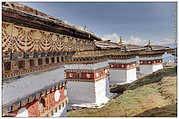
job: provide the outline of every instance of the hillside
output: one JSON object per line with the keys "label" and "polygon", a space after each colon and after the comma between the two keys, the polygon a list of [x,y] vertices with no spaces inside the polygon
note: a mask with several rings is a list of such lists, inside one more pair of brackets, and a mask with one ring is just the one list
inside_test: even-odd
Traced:
{"label": "hillside", "polygon": [[144,116],[159,116],[176,117],[176,109],[177,99],[176,94],[177,90],[176,83],[176,67],[167,67],[162,70],[156,72],[147,76],[143,77],[136,81],[130,84],[114,87],[110,90],[113,92],[118,93],[118,95],[116,98],[112,99],[103,107],[99,109],[82,109],[69,111],[66,116],[73,117],[123,117]]}

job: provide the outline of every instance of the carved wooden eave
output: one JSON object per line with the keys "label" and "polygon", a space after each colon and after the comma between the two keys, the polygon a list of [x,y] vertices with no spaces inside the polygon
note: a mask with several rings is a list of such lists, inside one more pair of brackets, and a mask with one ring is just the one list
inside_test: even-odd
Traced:
{"label": "carved wooden eave", "polygon": [[138,51],[145,50],[145,47],[140,46],[131,44],[123,44],[112,42],[109,40],[104,40],[102,41],[96,41],[95,44],[97,48],[97,49],[101,50],[100,49],[104,50],[107,49],[105,50],[110,49],[120,49],[122,51],[126,51],[131,52],[135,51],[133,52]]}
{"label": "carved wooden eave", "polygon": [[95,35],[91,33],[80,30],[77,29],[72,26],[69,25],[59,20],[50,19],[50,18],[37,15],[28,13],[23,11],[17,10],[19,9],[14,9],[6,6],[2,6],[2,20],[6,22],[14,23],[14,24],[36,29],[43,30],[51,32],[58,33],[65,35],[69,35],[77,38],[81,38],[89,40],[96,40],[98,41],[102,39],[100,38]]}
{"label": "carved wooden eave", "polygon": [[165,52],[170,53],[171,53],[175,50],[173,48],[167,47],[156,45],[149,45],[151,46],[147,45],[143,47],[145,47],[145,50],[140,52],[139,55],[140,56],[146,56],[146,55],[150,56],[154,55],[152,56],[157,55],[155,56],[160,55],[161,55],[165,53]]}
{"label": "carved wooden eave", "polygon": [[87,51],[77,52],[71,57],[74,58],[80,58],[84,57],[82,58],[87,57],[97,57],[108,56],[112,55],[113,56],[117,56],[121,55],[122,56],[137,55],[141,52],[140,50],[134,51],[125,51],[118,49],[104,49],[106,50],[101,50]]}
{"label": "carved wooden eave", "polygon": [[167,47],[159,46],[160,48],[156,49],[158,48],[153,48],[152,50],[150,49],[144,48],[146,47],[136,46],[134,48],[134,45],[127,45],[129,46],[125,49],[121,47],[117,48],[114,48],[100,49],[92,51],[88,51],[76,52],[73,56],[73,58],[78,58],[93,57],[110,56],[110,55],[115,56],[119,56],[119,55],[123,56],[127,56],[128,54],[128,56],[132,55],[139,56],[156,56],[164,54],[166,52],[170,53],[174,51],[174,49]]}

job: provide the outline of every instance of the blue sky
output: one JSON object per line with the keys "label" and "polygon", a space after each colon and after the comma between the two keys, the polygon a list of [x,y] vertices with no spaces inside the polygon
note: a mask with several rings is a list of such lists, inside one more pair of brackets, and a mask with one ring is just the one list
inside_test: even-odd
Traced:
{"label": "blue sky", "polygon": [[29,6],[56,18],[68,21],[69,23],[81,26],[87,25],[88,30],[93,32],[102,38],[111,40],[115,42],[119,42],[119,37],[122,36],[124,40],[128,43],[136,44],[141,45],[145,45],[150,39],[152,42],[152,44],[163,45],[174,44],[175,34],[174,21],[175,7],[176,3],[119,3],[121,2],[115,3],[60,3],[51,2],[53,3],[45,2],[27,2],[22,4],[24,4]]}

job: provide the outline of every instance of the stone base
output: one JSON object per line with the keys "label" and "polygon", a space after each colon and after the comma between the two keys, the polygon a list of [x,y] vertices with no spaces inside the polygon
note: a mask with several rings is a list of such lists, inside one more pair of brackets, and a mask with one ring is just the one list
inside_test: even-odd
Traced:
{"label": "stone base", "polygon": [[142,65],[138,66],[140,67],[140,73],[141,75],[145,75],[150,74],[158,70],[163,69],[163,64],[154,64],[152,65]]}
{"label": "stone base", "polygon": [[134,68],[132,69],[126,70],[122,69],[116,70],[110,69],[110,85],[115,85],[118,84],[116,85],[121,84],[119,85],[123,84],[130,83],[136,80],[137,80],[136,75],[136,68]]}

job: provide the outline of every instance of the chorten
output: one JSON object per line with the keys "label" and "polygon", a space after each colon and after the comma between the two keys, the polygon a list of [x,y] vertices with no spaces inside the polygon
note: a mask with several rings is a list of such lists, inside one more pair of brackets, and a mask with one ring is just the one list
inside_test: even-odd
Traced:
{"label": "chorten", "polygon": [[122,38],[122,36],[120,36],[120,40],[119,44],[122,45],[126,44],[125,43]]}

